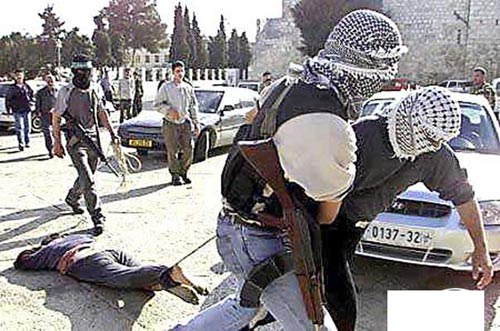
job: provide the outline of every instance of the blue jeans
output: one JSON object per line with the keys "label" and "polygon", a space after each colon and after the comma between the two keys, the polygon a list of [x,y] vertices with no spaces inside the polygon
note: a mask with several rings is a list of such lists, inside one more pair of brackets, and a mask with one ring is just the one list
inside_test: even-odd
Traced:
{"label": "blue jeans", "polygon": [[13,113],[15,122],[15,129],[19,146],[28,145],[30,141],[29,137],[30,129],[30,111],[25,111],[23,112],[15,112]]}
{"label": "blue jeans", "polygon": [[[253,268],[268,258],[286,250],[285,237],[281,232],[252,228],[232,222],[230,217],[221,214],[218,221],[217,232],[217,248],[225,265],[234,273],[238,280],[238,289],[236,294],[201,312],[190,320],[186,325],[177,325],[173,330],[178,331],[215,330],[222,331],[237,331],[249,324],[258,312],[259,308],[246,308],[239,305],[239,294],[245,279]],[[261,296],[261,303],[281,324],[284,330],[291,331],[303,331],[314,330],[313,324],[308,319],[296,275],[290,272],[277,279],[266,287]],[[330,318],[326,312],[325,325],[321,330],[336,330]]]}

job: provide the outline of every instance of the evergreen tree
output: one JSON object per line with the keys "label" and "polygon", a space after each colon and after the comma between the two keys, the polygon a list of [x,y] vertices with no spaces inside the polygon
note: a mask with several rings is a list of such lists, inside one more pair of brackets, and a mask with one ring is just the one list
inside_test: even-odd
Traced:
{"label": "evergreen tree", "polygon": [[300,29],[304,46],[299,49],[306,55],[313,56],[324,46],[324,43],[333,28],[343,16],[354,10],[364,8],[381,11],[382,7],[382,0],[338,0],[334,1],[330,0],[300,0],[292,10],[296,25]]}
{"label": "evergreen tree", "polygon": [[189,52],[188,56],[185,62],[188,67],[191,67],[193,62],[195,62],[196,56],[197,56],[196,51],[191,23],[191,21],[188,9],[186,5],[183,18],[184,20],[186,35],[186,41],[188,46]]}
{"label": "evergreen tree", "polygon": [[40,56],[40,46],[37,39],[28,35],[24,35],[18,32],[14,32],[9,35],[0,38],[0,75],[4,75],[12,72],[16,69],[24,69],[27,74],[27,77],[34,77],[39,73],[39,69],[43,66],[43,60]]}
{"label": "evergreen tree", "polygon": [[186,24],[185,26],[182,10],[181,4],[179,2],[175,9],[174,18],[174,28],[171,40],[170,55],[170,61],[173,62],[180,60],[183,61],[187,61],[189,58],[189,47],[187,43]]}
{"label": "evergreen tree", "polygon": [[239,68],[240,66],[241,61],[240,56],[240,52],[239,37],[237,32],[234,28],[231,33],[231,37],[229,39],[227,44],[228,60],[228,66],[231,68]]}
{"label": "evergreen tree", "polygon": [[99,66],[108,66],[112,65],[111,41],[107,30],[103,20],[104,18],[102,14],[100,14],[94,17],[94,21],[97,27],[94,31],[92,38],[92,43],[93,41],[95,47],[96,63]]}
{"label": "evergreen tree", "polygon": [[239,52],[240,66],[239,64],[240,72],[240,78],[248,79],[248,68],[250,64],[252,57],[252,53],[251,51],[249,42],[245,32],[243,32],[239,38]]}
{"label": "evergreen tree", "polygon": [[193,12],[192,26],[191,26],[193,41],[194,48],[195,50],[194,54],[196,55],[192,64],[193,68],[197,68],[202,69],[206,68],[208,64],[208,56],[207,49],[203,40],[195,14]]}
{"label": "evergreen tree", "polygon": [[53,10],[53,6],[48,5],[43,12],[37,15],[43,20],[42,27],[43,30],[41,35],[39,36],[40,46],[40,54],[42,59],[44,63],[49,64],[55,67],[57,63],[57,44],[60,39],[62,35],[63,31],[62,27],[65,23],[61,21],[59,17],[55,14]]}
{"label": "evergreen tree", "polygon": [[226,36],[224,24],[224,18],[222,14],[218,32],[215,37],[210,37],[209,50],[210,66],[213,68],[225,68],[227,65],[227,53]]}

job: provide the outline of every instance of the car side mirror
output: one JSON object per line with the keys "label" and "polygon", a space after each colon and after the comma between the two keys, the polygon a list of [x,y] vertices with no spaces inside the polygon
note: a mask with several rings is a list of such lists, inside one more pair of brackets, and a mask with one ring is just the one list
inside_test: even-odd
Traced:
{"label": "car side mirror", "polygon": [[234,106],[230,105],[226,105],[220,112],[220,116],[224,116],[224,113],[228,111],[231,111],[235,109]]}

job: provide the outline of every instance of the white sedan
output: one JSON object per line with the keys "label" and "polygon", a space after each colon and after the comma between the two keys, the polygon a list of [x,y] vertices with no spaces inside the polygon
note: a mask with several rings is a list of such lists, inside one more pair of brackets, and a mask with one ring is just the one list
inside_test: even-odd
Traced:
{"label": "white sedan", "polygon": [[[362,240],[356,249],[359,255],[401,262],[433,266],[447,267],[456,270],[471,270],[471,254],[474,246],[456,209],[451,202],[441,200],[436,192],[431,192],[420,182],[399,195],[389,209],[377,216],[367,229]],[[485,226],[491,257],[496,271],[500,268],[500,128],[485,97],[458,93],[453,93],[453,97],[459,102],[462,114],[461,134],[448,143],[455,150],[462,167],[467,170],[469,180],[473,187],[480,206]],[[382,92],[376,94],[363,105],[362,116],[383,113],[385,107],[405,96],[408,92]]]}

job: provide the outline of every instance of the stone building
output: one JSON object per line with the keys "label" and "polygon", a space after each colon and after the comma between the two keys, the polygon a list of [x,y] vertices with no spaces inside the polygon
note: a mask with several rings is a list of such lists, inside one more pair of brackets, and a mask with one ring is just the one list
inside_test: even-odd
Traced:
{"label": "stone building", "polygon": [[[424,84],[441,82],[441,80],[455,78],[469,78],[472,68],[479,65],[485,67],[489,72],[489,78],[500,77],[500,0],[383,0],[383,12],[394,20],[400,29],[405,43],[409,48],[409,52],[401,62],[399,76],[406,77]],[[297,48],[301,43],[300,32],[295,26],[290,9],[298,0],[283,0],[283,18],[268,19],[258,34],[254,48],[251,78],[258,79],[263,71],[268,70],[277,74],[285,73],[289,61],[301,59],[301,55]]]}
{"label": "stone building", "polygon": [[266,20],[261,28],[259,20],[257,23],[257,28],[256,41],[253,50],[253,56],[250,68],[249,75],[251,79],[260,80],[262,73],[266,71],[271,71],[274,77],[278,77],[286,73],[288,65],[291,61],[301,62],[302,55],[298,49],[301,44],[300,30],[295,25],[291,9],[298,0],[282,0],[283,4],[282,17],[278,18],[271,18]]}

